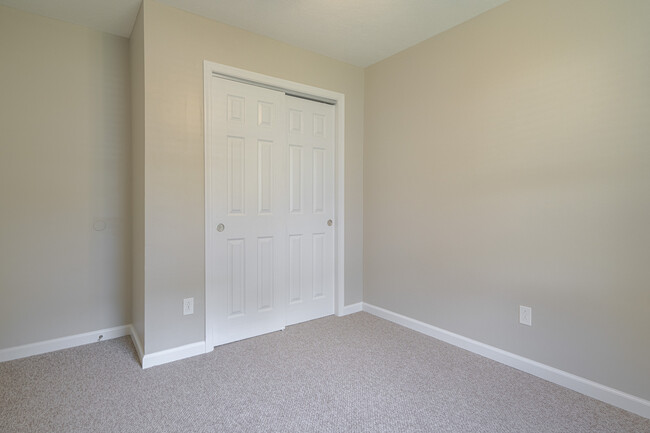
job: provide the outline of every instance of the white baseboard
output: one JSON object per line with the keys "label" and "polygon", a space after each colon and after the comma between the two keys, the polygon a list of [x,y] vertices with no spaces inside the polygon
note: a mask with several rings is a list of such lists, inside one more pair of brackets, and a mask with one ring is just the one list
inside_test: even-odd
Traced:
{"label": "white baseboard", "polygon": [[549,381],[612,405],[637,414],[646,418],[650,418],[650,401],[623,392],[575,375],[494,347],[402,315],[364,302],[362,310],[369,313],[453,345]]}
{"label": "white baseboard", "polygon": [[144,349],[139,338],[137,333],[133,325],[129,325],[129,332],[133,343],[136,349],[137,353],[139,359],[141,364],[143,359],[144,353]]}
{"label": "white baseboard", "polygon": [[99,337],[102,336],[101,341],[107,340],[124,336],[131,336],[143,369],[205,353],[205,342],[199,342],[150,354],[145,355],[139,338],[133,326],[129,324],[121,326],[39,342],[4,349],[0,349],[0,362],[8,361],[65,349],[100,341]]}
{"label": "white baseboard", "polygon": [[363,311],[363,304],[362,302],[358,302],[358,303],[347,305],[343,307],[343,311],[342,312],[339,316],[343,316]]}
{"label": "white baseboard", "polygon": [[[210,352],[213,348],[206,349],[206,345],[203,341],[182,346],[142,356],[141,348],[139,348],[139,340],[134,330],[131,334],[134,340],[134,344],[139,353],[143,369],[167,363],[202,354]],[[341,316],[363,311],[363,302],[344,306]]]}
{"label": "white baseboard", "polygon": [[0,350],[0,362],[8,361],[31,356],[65,349],[100,341],[98,337],[102,336],[101,340],[107,340],[124,336],[130,335],[130,325],[125,325],[64,337],[3,349]]}
{"label": "white baseboard", "polygon": [[147,354],[142,357],[142,368],[144,369],[163,364],[187,358],[206,353],[206,346],[204,341],[194,343],[157,352],[151,354]]}

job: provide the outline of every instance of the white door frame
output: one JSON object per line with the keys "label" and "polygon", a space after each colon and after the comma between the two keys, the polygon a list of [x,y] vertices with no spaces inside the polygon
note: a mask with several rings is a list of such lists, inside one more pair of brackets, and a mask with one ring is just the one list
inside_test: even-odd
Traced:
{"label": "white door frame", "polygon": [[204,150],[205,172],[205,286],[205,352],[213,351],[213,313],[210,308],[214,298],[214,277],[208,265],[210,258],[214,256],[212,249],[214,245],[211,237],[215,228],[210,225],[211,217],[209,204],[212,196],[211,187],[211,158],[210,141],[212,136],[211,124],[208,120],[208,115],[212,112],[210,95],[213,77],[225,78],[282,91],[292,95],[335,104],[335,214],[335,284],[334,291],[335,313],[338,317],[344,315],[344,179],[344,114],[344,94],[327,90],[224,65],[204,60]]}

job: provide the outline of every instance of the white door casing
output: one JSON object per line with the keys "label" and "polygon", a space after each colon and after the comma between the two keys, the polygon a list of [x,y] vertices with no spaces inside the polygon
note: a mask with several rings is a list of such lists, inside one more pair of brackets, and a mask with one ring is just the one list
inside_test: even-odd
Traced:
{"label": "white door casing", "polygon": [[[333,313],[343,315],[344,283],[344,259],[343,180],[344,144],[343,140],[344,98],[341,94],[270,77],[206,61],[204,65],[205,123],[206,280],[205,301],[206,353],[216,345],[283,328],[285,324],[290,324]],[[303,172],[303,180],[316,177],[317,182],[305,182],[300,186],[309,192],[303,201],[303,215],[295,212],[292,216],[305,216],[304,211],[309,209],[315,221],[310,228],[305,225],[306,218],[291,218],[291,201],[289,181],[291,160],[287,140],[290,121],[287,117],[287,107],[293,100],[297,105],[293,109],[303,110],[315,140],[292,143],[303,148],[301,164],[309,172]],[[303,236],[311,255],[305,263],[312,263],[316,257],[317,267],[304,267],[301,271],[307,278],[301,286],[303,310],[290,303],[290,241],[290,233]],[[336,107],[283,96],[283,92],[335,103]],[[226,82],[235,90],[218,97],[220,83]],[[240,98],[252,100],[240,111],[242,119],[237,120]],[[216,144],[215,131],[223,127],[220,150]],[[326,181],[327,176],[333,177],[329,187],[318,188],[318,180]],[[256,96],[247,93],[251,83],[256,85],[253,90],[262,92]],[[243,232],[244,225],[256,227],[253,231]],[[285,144],[284,150],[274,144],[283,140]],[[219,124],[229,117],[231,125]],[[219,223],[224,225],[224,231],[216,230]],[[284,224],[281,213],[277,205],[284,209]],[[242,145],[242,138],[253,145]],[[285,177],[276,174],[285,171]],[[333,226],[326,225],[331,218]]]}

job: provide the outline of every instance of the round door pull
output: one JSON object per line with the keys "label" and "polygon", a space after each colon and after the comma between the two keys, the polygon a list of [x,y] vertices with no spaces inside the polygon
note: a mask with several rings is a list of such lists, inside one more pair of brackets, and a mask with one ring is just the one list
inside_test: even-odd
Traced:
{"label": "round door pull", "polygon": [[223,232],[225,228],[224,224],[221,223],[217,225],[217,231],[219,232]]}
{"label": "round door pull", "polygon": [[327,222],[328,227],[329,226],[332,226],[333,224],[333,222],[330,218]]}

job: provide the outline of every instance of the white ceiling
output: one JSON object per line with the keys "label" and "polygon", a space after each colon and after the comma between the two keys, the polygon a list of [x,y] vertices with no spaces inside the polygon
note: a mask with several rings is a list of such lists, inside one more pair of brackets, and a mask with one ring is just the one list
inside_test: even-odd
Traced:
{"label": "white ceiling", "polygon": [[[362,67],[368,66],[472,18],[508,0],[158,0],[162,3],[260,34],[296,46]],[[0,4],[37,14],[88,26],[106,32],[126,37],[130,34],[141,0],[0,0]]]}

